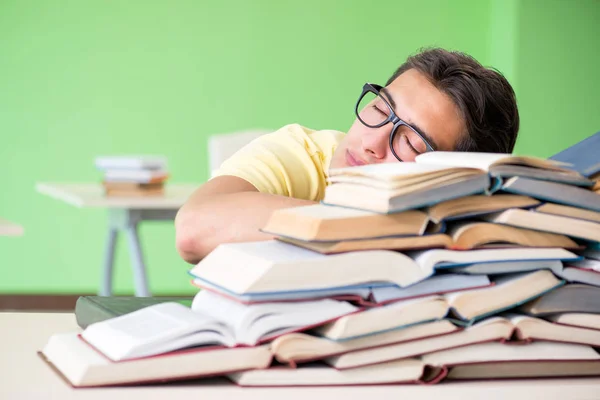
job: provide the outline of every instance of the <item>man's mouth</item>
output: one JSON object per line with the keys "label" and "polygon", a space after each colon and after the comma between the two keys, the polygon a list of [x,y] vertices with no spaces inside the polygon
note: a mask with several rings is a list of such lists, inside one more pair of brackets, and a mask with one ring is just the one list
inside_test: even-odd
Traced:
{"label": "man's mouth", "polygon": [[358,159],[348,150],[346,150],[346,161],[349,166],[359,166],[367,164],[363,161]]}

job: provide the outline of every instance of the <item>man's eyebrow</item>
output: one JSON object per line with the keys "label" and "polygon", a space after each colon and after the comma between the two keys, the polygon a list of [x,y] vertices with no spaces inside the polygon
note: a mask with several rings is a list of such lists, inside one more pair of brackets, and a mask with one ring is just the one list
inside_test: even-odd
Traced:
{"label": "man's eyebrow", "polygon": [[[422,129],[417,125],[413,123],[411,124],[403,120],[406,124],[410,126],[420,133],[423,138],[437,151],[438,147],[434,140]],[[397,108],[396,103],[393,98],[390,92],[384,87],[382,87],[381,90],[386,96],[386,101],[387,99],[394,110]]]}

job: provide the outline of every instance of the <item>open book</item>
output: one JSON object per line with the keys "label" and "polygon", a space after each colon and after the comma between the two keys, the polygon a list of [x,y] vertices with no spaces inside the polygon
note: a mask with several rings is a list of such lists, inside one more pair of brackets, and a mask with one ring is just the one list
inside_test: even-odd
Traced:
{"label": "open book", "polygon": [[297,368],[273,368],[234,373],[227,376],[240,386],[297,386],[410,383],[416,382],[433,384],[445,380],[527,378],[546,378],[588,376],[600,376],[600,355],[590,346],[574,344],[542,342],[519,346],[491,342],[471,345],[427,354],[419,358],[410,358],[354,368],[341,370],[319,364],[311,364]]}
{"label": "open book", "polygon": [[331,340],[348,340],[402,328],[416,324],[445,318],[449,313],[458,320],[463,320],[462,324],[467,325],[491,315],[516,307],[549,291],[560,286],[564,283],[547,270],[541,270],[530,273],[507,275],[496,278],[496,285],[487,288],[456,292],[441,296],[434,296],[397,302],[365,310],[365,311],[344,316],[329,323],[317,327],[312,331],[318,335]]}
{"label": "open book", "polygon": [[535,212],[557,215],[576,219],[580,219],[598,223],[600,223],[600,212],[570,206],[552,203],[545,203],[535,208]]}
{"label": "open book", "polygon": [[333,254],[351,251],[372,250],[413,250],[444,247],[449,249],[464,250],[469,250],[493,247],[512,247],[516,246],[535,247],[558,247],[568,249],[578,249],[581,245],[564,235],[484,222],[462,221],[449,224],[447,234],[437,234],[421,236],[409,236],[337,241],[324,241],[320,242],[299,240],[285,237],[277,237],[278,240],[324,254]]}
{"label": "open book", "polygon": [[388,215],[384,215],[366,211],[317,204],[308,206],[275,210],[271,215],[266,225],[262,230],[267,233],[304,240],[340,240],[401,235],[420,235],[424,233],[428,223],[428,215],[421,211],[410,211]]}
{"label": "open book", "polygon": [[412,342],[421,339],[456,332],[463,329],[445,319],[412,325],[401,329],[396,329],[376,334],[340,341],[336,341],[306,333],[291,333],[276,338],[271,344],[270,349],[275,358],[280,362],[294,365],[301,362],[306,362],[355,351],[398,343]]}
{"label": "open book", "polygon": [[272,303],[246,306],[207,291],[201,291],[195,298],[191,309],[178,303],[167,302],[144,308],[134,312],[90,325],[82,332],[82,338],[112,361],[119,361],[155,355],[194,346],[209,345],[217,345],[231,347],[238,345],[254,345],[268,340],[287,332],[305,329],[359,310],[348,303],[328,299],[301,303]]}
{"label": "open book", "polygon": [[324,359],[327,363],[338,369],[345,369],[391,361],[474,344],[495,341],[508,341],[513,337],[525,342],[542,341],[564,342],[594,346],[600,346],[600,335],[594,330],[555,324],[541,319],[518,315],[514,315],[507,317],[490,317],[462,330],[457,330],[440,335],[401,343],[390,344],[379,347],[349,352]]}
{"label": "open book", "polygon": [[329,170],[329,181],[333,184],[326,188],[324,203],[385,213],[390,213],[432,205],[444,201],[495,190],[496,178],[491,182],[489,177],[523,176],[591,186],[592,182],[576,172],[563,168],[564,164],[531,157],[515,157],[507,154],[450,152],[433,152],[419,155],[413,163],[389,163]]}
{"label": "open book", "polygon": [[600,241],[600,223],[557,215],[519,209],[511,209],[503,212],[485,215],[481,218],[493,223],[503,224],[542,231],[561,234],[592,241]]}
{"label": "open book", "polygon": [[222,244],[190,270],[190,274],[197,279],[207,282],[225,293],[240,294],[310,290],[368,284],[378,282],[392,283],[403,288],[423,280],[432,275],[436,268],[446,268],[484,262],[493,262],[517,260],[578,260],[578,256],[564,249],[558,248],[535,249],[527,248],[505,249],[490,249],[470,251],[430,250],[415,254],[412,258],[407,255],[393,251],[384,250],[361,251],[331,255],[324,255],[274,240],[270,241]]}
{"label": "open book", "polygon": [[220,288],[206,281],[195,279],[191,282],[199,288],[217,293],[243,304],[251,304],[277,301],[278,302],[312,300],[327,298],[344,301],[349,301],[364,305],[372,305],[381,304],[464,290],[483,288],[493,285],[486,275],[473,275],[445,273],[432,276],[427,279],[404,288],[389,284],[379,284],[328,288],[320,290],[292,291],[241,294],[241,295],[225,292]]}

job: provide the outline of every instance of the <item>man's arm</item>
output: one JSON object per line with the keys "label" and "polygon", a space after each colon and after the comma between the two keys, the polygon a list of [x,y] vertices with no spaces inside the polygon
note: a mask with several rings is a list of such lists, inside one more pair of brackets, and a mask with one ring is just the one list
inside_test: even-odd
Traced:
{"label": "man's arm", "polygon": [[268,240],[270,236],[259,231],[266,223],[272,211],[277,209],[314,204],[314,202],[282,196],[261,193],[251,184],[245,180],[234,176],[219,176],[209,181],[196,190],[179,211],[175,220],[177,250],[184,260],[190,263],[196,263],[204,257],[218,245],[222,243],[249,241]]}

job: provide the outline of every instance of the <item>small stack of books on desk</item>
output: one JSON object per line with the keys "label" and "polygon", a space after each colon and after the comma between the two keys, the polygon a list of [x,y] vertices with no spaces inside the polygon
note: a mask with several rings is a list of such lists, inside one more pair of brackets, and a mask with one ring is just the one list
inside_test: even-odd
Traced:
{"label": "small stack of books on desk", "polygon": [[333,170],[323,204],[276,211],[263,230],[274,236],[270,241],[222,244],[189,271],[194,285],[201,289],[189,307],[171,301],[89,325],[82,334],[70,333],[52,336],[41,355],[75,386],[104,386],[224,375],[241,386],[290,386],[431,383],[470,379],[501,379],[600,376],[600,300],[600,196],[592,190],[592,180],[553,161],[496,154],[434,152],[419,156],[416,163],[380,164]]}
{"label": "small stack of books on desk", "polygon": [[155,196],[164,194],[164,185],[169,176],[167,168],[167,162],[164,157],[152,156],[103,156],[96,158],[95,162],[96,168],[103,172],[102,184],[106,195],[111,196],[133,197],[142,196]]}

